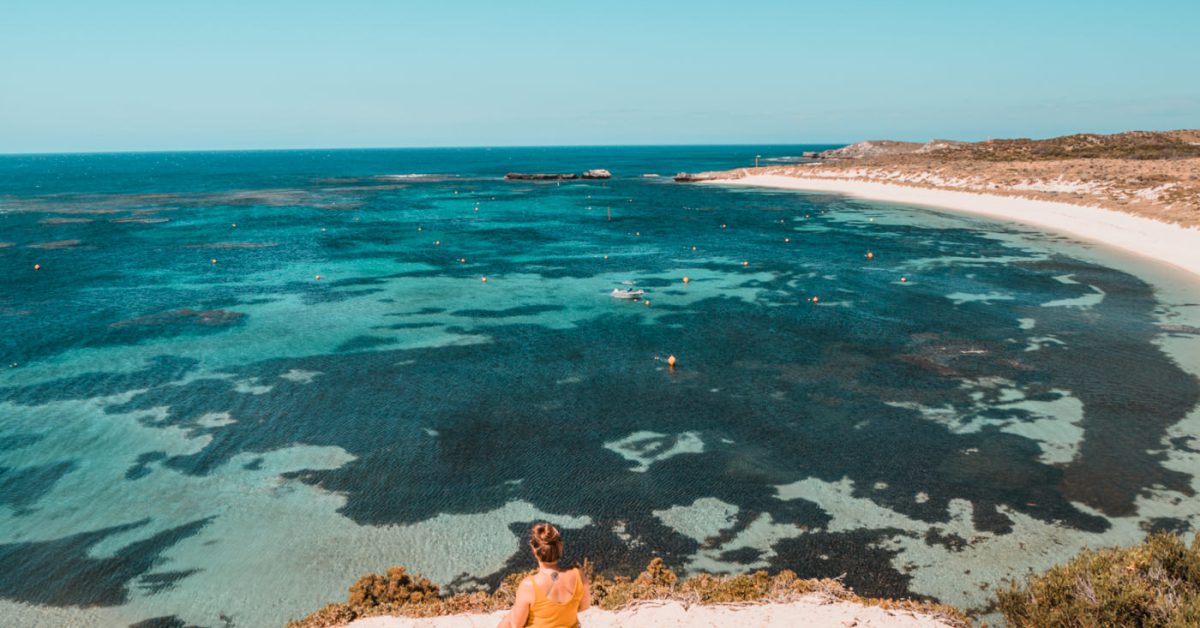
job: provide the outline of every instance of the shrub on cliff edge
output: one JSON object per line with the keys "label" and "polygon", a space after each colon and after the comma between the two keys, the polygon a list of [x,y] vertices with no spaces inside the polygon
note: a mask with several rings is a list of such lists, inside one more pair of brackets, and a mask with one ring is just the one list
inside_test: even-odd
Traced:
{"label": "shrub on cliff edge", "polygon": [[1000,609],[1010,626],[1133,626],[1181,628],[1185,626],[1200,626],[1200,534],[1195,538],[1189,548],[1179,537],[1169,534],[1155,534],[1139,545],[1120,549],[1086,550],[1064,565],[1056,566],[1042,575],[1029,577],[1024,585],[1013,583],[1009,589],[998,593]]}

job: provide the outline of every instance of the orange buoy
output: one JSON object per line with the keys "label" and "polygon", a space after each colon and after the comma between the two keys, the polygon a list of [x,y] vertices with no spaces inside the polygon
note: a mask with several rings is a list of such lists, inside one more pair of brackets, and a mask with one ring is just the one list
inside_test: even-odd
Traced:
{"label": "orange buoy", "polygon": [[866,258],[869,260],[873,260],[875,256],[873,252],[869,250],[868,250],[866,254]]}
{"label": "orange buoy", "polygon": [[748,261],[743,261],[743,267],[748,267]]}
{"label": "orange buoy", "polygon": [[459,258],[459,260],[457,260],[461,263],[465,263],[466,262],[465,258]]}
{"label": "orange buoy", "polygon": [[689,277],[685,276],[681,279],[684,284],[688,284],[690,280]]}
{"label": "orange buoy", "polygon": [[486,277],[482,277],[481,280],[482,282],[486,283],[488,280],[488,278]]}
{"label": "orange buoy", "polygon": [[900,280],[901,283],[906,283],[907,281],[907,277],[901,277]]}
{"label": "orange buoy", "polygon": [[646,306],[650,306],[651,304],[652,303],[648,300],[645,300],[644,303]]}
{"label": "orange buoy", "polygon": [[819,297],[815,296],[814,295],[811,299],[811,302],[815,304],[819,303]]}
{"label": "orange buoy", "polygon": [[40,264],[35,264],[34,266],[34,270],[36,271],[40,271]]}
{"label": "orange buoy", "polygon": [[667,361],[669,368],[673,370],[676,366],[677,360],[674,355],[669,355]]}

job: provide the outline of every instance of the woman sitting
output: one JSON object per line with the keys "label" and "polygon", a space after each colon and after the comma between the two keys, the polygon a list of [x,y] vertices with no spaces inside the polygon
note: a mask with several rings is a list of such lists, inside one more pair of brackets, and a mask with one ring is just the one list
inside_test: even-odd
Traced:
{"label": "woman sitting", "polygon": [[519,585],[513,607],[500,623],[497,628],[578,628],[577,613],[590,608],[590,592],[581,570],[577,568],[564,570],[557,565],[563,550],[563,543],[559,531],[549,523],[540,523],[531,528],[530,547],[539,567],[535,575],[525,578]]}

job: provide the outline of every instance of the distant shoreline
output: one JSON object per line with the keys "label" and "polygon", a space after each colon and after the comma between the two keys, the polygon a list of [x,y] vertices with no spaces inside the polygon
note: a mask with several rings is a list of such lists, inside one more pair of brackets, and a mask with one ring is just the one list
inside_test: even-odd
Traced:
{"label": "distant shoreline", "polygon": [[733,171],[727,177],[715,176],[703,182],[710,184],[838,193],[860,198],[933,207],[1039,227],[1105,245],[1183,270],[1200,280],[1200,228],[1182,226],[1098,207],[994,194],[938,189],[842,178],[821,178],[747,173],[740,176]]}

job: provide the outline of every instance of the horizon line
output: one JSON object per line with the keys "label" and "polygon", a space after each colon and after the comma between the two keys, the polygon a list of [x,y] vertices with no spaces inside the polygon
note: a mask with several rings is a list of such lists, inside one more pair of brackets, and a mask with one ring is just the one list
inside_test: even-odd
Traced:
{"label": "horizon line", "polygon": [[238,148],[160,149],[130,149],[63,151],[52,150],[46,151],[0,152],[0,157],[90,155],[156,154],[173,153],[223,153],[268,152],[333,151],[361,151],[376,150],[382,151],[401,150],[471,150],[583,148],[656,148],[687,147],[751,147],[756,146],[771,147],[794,146],[846,146],[855,142],[809,142],[807,143],[704,143],[622,144],[557,144],[503,145],[394,146],[358,147],[353,146],[333,147]]}

